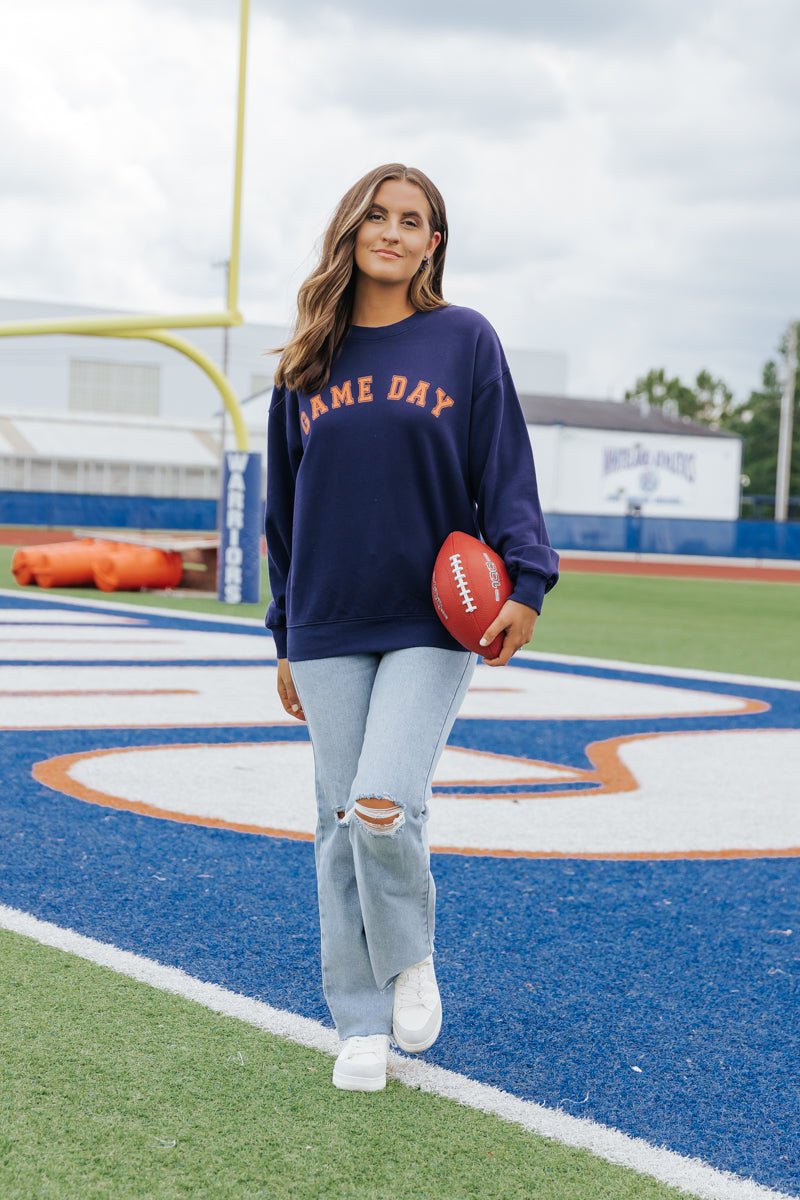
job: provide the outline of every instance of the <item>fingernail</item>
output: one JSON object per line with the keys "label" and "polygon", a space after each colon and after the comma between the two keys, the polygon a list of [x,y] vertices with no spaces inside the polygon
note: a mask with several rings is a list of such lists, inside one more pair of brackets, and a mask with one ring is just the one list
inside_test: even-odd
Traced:
{"label": "fingernail", "polygon": [[298,711],[299,705],[297,704],[293,704],[292,707],[292,711]]}
{"label": "fingernail", "polygon": [[488,644],[488,640],[486,637],[482,637],[479,644],[484,645]]}

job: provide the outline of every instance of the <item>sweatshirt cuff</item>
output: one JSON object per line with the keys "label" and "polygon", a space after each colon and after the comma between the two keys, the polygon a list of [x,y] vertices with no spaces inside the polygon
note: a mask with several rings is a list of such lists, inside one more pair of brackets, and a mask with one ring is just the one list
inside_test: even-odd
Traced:
{"label": "sweatshirt cuff", "polygon": [[538,573],[527,571],[520,571],[512,592],[509,599],[530,607],[541,613],[547,582],[546,578]]}
{"label": "sweatshirt cuff", "polygon": [[276,658],[283,659],[287,658],[287,631],[285,626],[281,626],[274,628],[270,628],[270,632],[275,642],[276,648]]}

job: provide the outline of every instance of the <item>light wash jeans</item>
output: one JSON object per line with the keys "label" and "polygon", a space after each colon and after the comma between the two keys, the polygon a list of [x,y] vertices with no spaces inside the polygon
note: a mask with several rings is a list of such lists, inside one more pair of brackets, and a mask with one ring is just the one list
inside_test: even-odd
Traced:
{"label": "light wash jeans", "polygon": [[[398,973],[433,953],[435,897],[426,827],[432,778],[477,665],[476,653],[430,647],[414,647],[380,653],[362,653],[290,662],[293,680],[305,714],[314,753],[318,818],[315,842],[324,993],[340,1038],[392,1032],[393,980]],[[352,808],[357,800],[369,797],[390,798],[401,811],[395,822],[380,829],[369,827]]]}

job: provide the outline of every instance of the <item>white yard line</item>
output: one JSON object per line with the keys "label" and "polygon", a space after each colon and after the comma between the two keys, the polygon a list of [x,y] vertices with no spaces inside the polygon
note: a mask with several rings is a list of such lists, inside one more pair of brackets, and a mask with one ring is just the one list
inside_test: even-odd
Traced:
{"label": "white yard line", "polygon": [[[713,1168],[699,1159],[686,1157],[595,1122],[533,1103],[418,1059],[410,1060],[394,1054],[390,1055],[390,1077],[420,1091],[435,1094],[489,1114],[566,1145],[582,1149],[613,1164],[634,1170],[703,1200],[799,1200],[736,1175]],[[182,971],[49,923],[21,911],[0,904],[0,927],[108,968],[153,987],[193,1000],[211,1011],[242,1020],[269,1033],[334,1056],[339,1045],[335,1032],[312,1020],[270,1006],[262,1002],[197,979]]]}
{"label": "white yard line", "polygon": [[577,559],[633,563],[677,563],[683,565],[702,565],[729,566],[746,568],[798,570],[798,559],[777,559],[750,557],[668,554],[648,552],[612,551],[601,551],[578,549],[557,549],[560,556],[567,561]]}
{"label": "white yard line", "polygon": [[[640,674],[652,674],[670,677],[746,684],[774,687],[800,692],[800,682],[784,679],[631,662],[627,661],[521,650],[512,657],[510,667],[518,659],[535,662],[582,666],[619,670]],[[23,592],[0,588],[0,598],[29,599],[33,602],[46,602],[92,608],[111,608],[133,613],[143,618],[149,613],[181,620],[240,625],[264,630],[263,622],[257,619],[204,613],[98,600],[81,599],[58,595],[43,595],[28,591]]]}
{"label": "white yard line", "polygon": [[264,629],[263,621],[256,618],[229,616],[192,611],[185,609],[162,608],[146,604],[133,604],[114,600],[110,598],[102,599],[77,598],[45,590],[44,595],[41,589],[31,587],[23,589],[0,589],[0,598],[7,597],[19,601],[63,604],[69,606],[118,610],[146,617],[148,613],[163,617],[173,617],[179,619],[241,625]]}
{"label": "white yard line", "polygon": [[552,663],[620,670],[631,673],[749,685],[772,687],[795,691],[800,691],[800,682],[786,679],[704,670],[696,668],[685,668],[633,662],[624,660],[614,660],[540,652],[520,650],[512,657],[511,666],[517,657],[533,662]]}

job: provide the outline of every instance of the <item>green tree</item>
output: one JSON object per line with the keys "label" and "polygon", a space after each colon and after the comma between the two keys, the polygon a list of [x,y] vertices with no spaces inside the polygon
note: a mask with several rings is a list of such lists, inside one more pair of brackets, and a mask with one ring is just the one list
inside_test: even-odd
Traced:
{"label": "green tree", "polygon": [[625,392],[625,400],[629,402],[639,402],[644,399],[652,407],[675,411],[678,415],[718,429],[736,409],[732,391],[723,380],[714,378],[706,368],[698,373],[693,386],[686,385],[676,376],[669,379],[664,368],[657,368],[638,378],[632,388]]}
{"label": "green tree", "polygon": [[[745,495],[775,495],[781,400],[783,387],[783,373],[773,359],[764,364],[761,387],[752,391],[748,400],[736,409],[724,423],[724,428],[743,437],[743,453],[742,472],[750,479],[745,488]],[[800,498],[800,379],[795,386],[793,437],[789,497]],[[786,340],[780,348],[784,358],[786,354]]]}
{"label": "green tree", "polygon": [[668,378],[664,368],[653,368],[645,375],[637,379],[632,389],[627,390],[624,397],[625,401],[635,403],[644,400],[653,408],[676,407],[679,415],[693,418],[698,406],[694,392],[677,377]]}
{"label": "green tree", "polygon": [[698,402],[698,410],[694,419],[713,428],[725,428],[727,422],[737,410],[737,406],[732,391],[723,380],[714,378],[707,370],[703,369],[696,376],[694,391]]}
{"label": "green tree", "polygon": [[[788,345],[788,333],[779,345],[779,355],[784,361],[780,368],[778,360],[770,360],[763,366],[761,388],[752,390],[747,401],[737,404],[729,387],[704,369],[698,373],[693,386],[686,385],[677,376],[669,378],[664,368],[653,369],[637,379],[633,388],[625,392],[626,402],[647,401],[652,407],[672,409],[679,415],[709,426],[739,435],[743,440],[742,472],[749,480],[744,489],[744,495],[763,495],[772,497],[775,493],[781,400]],[[790,484],[790,498],[800,499],[800,371],[796,376],[793,439]]]}

